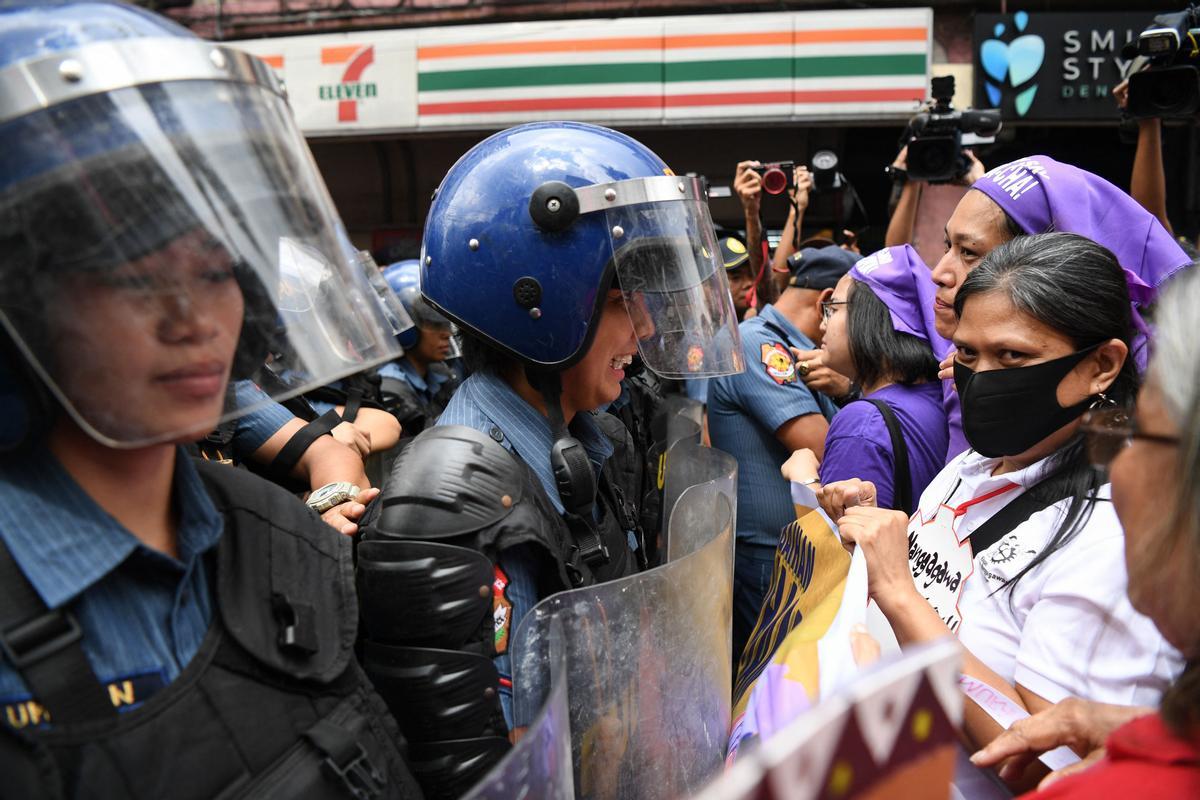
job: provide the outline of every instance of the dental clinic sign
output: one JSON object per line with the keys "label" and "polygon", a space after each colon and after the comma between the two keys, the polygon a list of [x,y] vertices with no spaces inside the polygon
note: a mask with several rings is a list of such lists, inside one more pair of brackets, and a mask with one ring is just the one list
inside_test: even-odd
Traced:
{"label": "dental clinic sign", "polygon": [[974,47],[975,107],[1000,107],[1005,120],[1117,120],[1118,110],[1111,91],[1122,79],[1127,62],[1120,53],[1126,42],[1136,38],[1158,11],[1127,13],[1048,13],[976,14]]}

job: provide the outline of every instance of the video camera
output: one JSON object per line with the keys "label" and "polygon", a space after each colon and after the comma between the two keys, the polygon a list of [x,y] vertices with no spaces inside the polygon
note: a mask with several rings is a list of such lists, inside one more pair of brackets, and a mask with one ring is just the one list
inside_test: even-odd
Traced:
{"label": "video camera", "polygon": [[1127,114],[1134,118],[1188,118],[1200,111],[1200,8],[1193,4],[1184,11],[1156,16],[1151,25],[1140,34],[1137,40],[1126,45],[1122,55],[1134,59],[1129,76]]}
{"label": "video camera", "polygon": [[910,179],[934,183],[947,183],[964,176],[971,166],[963,151],[963,133],[992,138],[1002,126],[999,109],[954,109],[950,103],[955,91],[954,76],[932,78],[932,103],[923,111],[912,117],[900,139],[900,146],[907,146],[907,171]]}
{"label": "video camera", "polygon": [[751,168],[762,177],[762,188],[767,194],[778,195],[795,186],[794,179],[794,161],[780,161],[778,162],[762,163],[761,166]]}

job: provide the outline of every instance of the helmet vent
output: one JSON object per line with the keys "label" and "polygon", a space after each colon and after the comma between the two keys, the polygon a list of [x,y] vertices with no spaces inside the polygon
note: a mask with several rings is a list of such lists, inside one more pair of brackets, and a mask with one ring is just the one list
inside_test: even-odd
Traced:
{"label": "helmet vent", "polygon": [[540,303],[542,295],[542,288],[538,280],[532,277],[521,277],[513,284],[513,296],[519,306],[526,309],[531,309]]}

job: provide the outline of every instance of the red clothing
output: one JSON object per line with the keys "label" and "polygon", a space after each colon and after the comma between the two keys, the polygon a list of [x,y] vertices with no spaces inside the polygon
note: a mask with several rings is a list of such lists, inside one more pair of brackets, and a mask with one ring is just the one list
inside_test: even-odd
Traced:
{"label": "red clothing", "polygon": [[1200,735],[1190,741],[1178,738],[1166,727],[1157,713],[1133,721],[1115,730],[1106,741],[1106,757],[1084,772],[1058,780],[1044,790],[1024,795],[1027,800],[1073,800],[1087,798],[1135,798],[1141,800],[1200,798]]}

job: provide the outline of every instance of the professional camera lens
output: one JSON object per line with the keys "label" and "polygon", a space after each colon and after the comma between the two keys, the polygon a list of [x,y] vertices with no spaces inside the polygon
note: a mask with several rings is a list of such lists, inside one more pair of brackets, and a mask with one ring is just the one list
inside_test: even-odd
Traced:
{"label": "professional camera lens", "polygon": [[779,166],[771,166],[763,172],[762,181],[763,190],[769,194],[775,195],[780,194],[785,190],[788,184],[788,178],[785,172]]}

